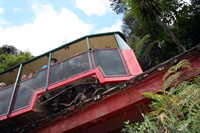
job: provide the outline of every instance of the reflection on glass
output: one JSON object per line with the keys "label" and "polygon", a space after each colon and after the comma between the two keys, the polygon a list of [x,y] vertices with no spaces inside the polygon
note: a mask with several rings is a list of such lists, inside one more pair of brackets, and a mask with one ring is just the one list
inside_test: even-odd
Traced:
{"label": "reflection on glass", "polygon": [[87,52],[83,54],[80,54],[68,60],[66,60],[55,65],[51,67],[50,82],[50,84],[61,80],[77,74],[87,70],[91,68],[90,67],[88,58],[88,54]]}
{"label": "reflection on glass", "polygon": [[38,72],[36,76],[29,79],[25,81],[22,81],[19,83],[17,91],[14,105],[13,110],[15,110],[21,108],[25,106],[28,106],[31,99],[31,97],[33,93],[33,91],[40,88],[44,88],[46,85],[46,79],[47,73],[47,69],[43,69],[43,70]]}
{"label": "reflection on glass", "polygon": [[119,54],[118,49],[105,49],[107,50],[103,49],[105,50],[100,50],[94,51],[95,66],[101,66],[101,69],[102,67],[104,73],[106,74],[104,75],[120,75],[127,74],[127,73],[124,67],[123,63]]}
{"label": "reflection on glass", "polygon": [[7,113],[8,108],[11,97],[14,87],[14,85],[10,85],[12,86],[9,86],[0,90],[0,115]]}

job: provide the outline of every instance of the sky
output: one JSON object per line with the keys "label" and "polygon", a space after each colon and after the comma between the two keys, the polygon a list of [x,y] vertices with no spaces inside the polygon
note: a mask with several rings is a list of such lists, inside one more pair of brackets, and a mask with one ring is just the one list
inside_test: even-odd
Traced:
{"label": "sky", "polygon": [[49,51],[62,45],[66,42],[70,42],[77,39],[87,35],[116,31],[121,31],[121,28],[123,15],[118,15],[113,11],[111,9],[109,0],[0,0],[0,46],[7,44],[15,47],[21,51],[31,51],[32,55],[37,56]]}
{"label": "sky", "polygon": [[32,55],[37,56],[49,51],[62,45],[67,42],[71,42],[84,36],[93,34],[109,32],[117,31],[121,31],[122,20],[123,16],[122,14],[118,15],[113,11],[111,9],[109,0],[0,0],[0,46],[7,45],[15,47],[21,51],[30,51]]}

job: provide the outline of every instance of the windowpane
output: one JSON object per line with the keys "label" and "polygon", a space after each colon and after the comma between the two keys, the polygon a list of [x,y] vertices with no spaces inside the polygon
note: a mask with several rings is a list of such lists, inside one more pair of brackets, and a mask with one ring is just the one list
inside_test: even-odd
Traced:
{"label": "windowpane", "polygon": [[50,84],[61,80],[77,74],[85,71],[90,69],[89,61],[88,57],[88,53],[86,51],[85,53],[77,55],[78,56],[74,56],[74,57],[59,63],[51,67],[50,82]]}
{"label": "windowpane", "polygon": [[118,49],[101,49],[100,51],[100,49],[94,52],[94,54],[95,66],[98,67],[96,66],[101,66],[101,69],[102,67],[104,73],[106,74],[104,75],[123,75],[128,73],[126,71],[124,65],[119,54],[119,53]]}
{"label": "windowpane", "polygon": [[14,87],[14,85],[10,85],[12,86],[9,86],[0,90],[0,115],[7,113],[8,108],[11,97]]}
{"label": "windowpane", "polygon": [[15,101],[13,109],[14,110],[21,108],[25,106],[28,106],[30,101],[31,101],[31,97],[33,93],[33,91],[37,89],[46,87],[46,83],[47,69],[42,69],[44,70],[39,71],[36,76],[29,79],[25,81],[21,81],[18,86],[18,88]]}

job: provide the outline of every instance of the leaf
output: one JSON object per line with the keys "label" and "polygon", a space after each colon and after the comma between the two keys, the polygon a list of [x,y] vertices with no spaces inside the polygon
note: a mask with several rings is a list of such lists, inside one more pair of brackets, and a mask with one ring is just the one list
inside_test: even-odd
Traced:
{"label": "leaf", "polygon": [[128,125],[130,121],[129,120],[123,123],[127,124],[125,125]]}
{"label": "leaf", "polygon": [[190,61],[185,59],[181,61],[176,65],[171,67],[164,76],[163,79],[164,82],[169,75],[170,77],[170,74],[176,74],[177,73],[179,69],[184,68],[189,68],[187,69],[191,70],[191,63],[189,62]]}

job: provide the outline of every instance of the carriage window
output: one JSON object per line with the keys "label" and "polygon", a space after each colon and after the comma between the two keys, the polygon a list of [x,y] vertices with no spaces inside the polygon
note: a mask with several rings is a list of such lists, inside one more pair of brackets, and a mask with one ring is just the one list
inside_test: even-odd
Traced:
{"label": "carriage window", "polygon": [[121,57],[120,57],[118,49],[115,49],[111,48],[113,49],[108,49],[98,50],[94,51],[94,56],[95,64],[96,68],[98,66],[100,66],[105,74],[106,75],[121,75],[128,74],[122,61]]}
{"label": "carriage window", "polygon": [[74,56],[75,53],[81,53],[88,50],[86,39],[79,41],[75,43],[72,45],[67,46],[63,48],[52,53],[52,57],[57,59],[58,61],[59,62],[71,57]]}
{"label": "carriage window", "polygon": [[90,66],[88,56],[88,52],[84,52],[64,61],[60,62],[59,63],[54,65],[51,67],[50,80],[50,84],[61,80],[77,74],[85,71],[90,69]]}
{"label": "carriage window", "polygon": [[93,37],[89,38],[89,45],[91,49],[92,50],[104,48],[102,47],[106,45],[106,44],[110,45],[111,48],[115,48],[118,47],[117,41],[116,40],[114,36],[115,35],[106,35],[108,36]]}
{"label": "carriage window", "polygon": [[7,113],[8,108],[11,97],[14,87],[14,85],[12,85],[1,89],[0,92],[0,115]]}
{"label": "carriage window", "polygon": [[44,70],[40,70],[38,73],[37,72],[35,76],[27,80],[23,81],[20,82],[18,88],[16,95],[16,97],[13,109],[14,110],[22,108],[28,106],[31,101],[31,99],[33,92],[34,91],[38,89],[41,89],[46,87],[46,83],[47,69],[42,69]]}
{"label": "carriage window", "polygon": [[9,72],[4,73],[0,75],[0,81],[6,83],[6,87],[7,86],[11,85],[15,83],[16,79],[19,69],[19,64],[18,67],[8,71]]}

